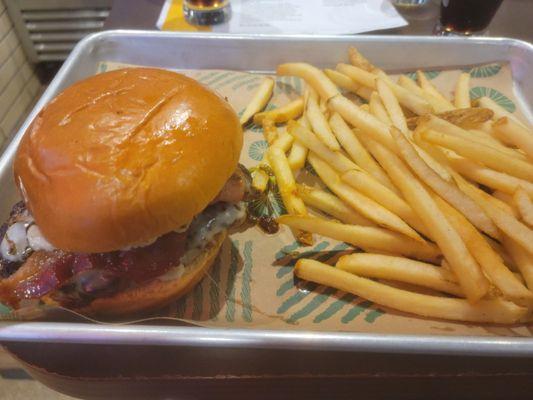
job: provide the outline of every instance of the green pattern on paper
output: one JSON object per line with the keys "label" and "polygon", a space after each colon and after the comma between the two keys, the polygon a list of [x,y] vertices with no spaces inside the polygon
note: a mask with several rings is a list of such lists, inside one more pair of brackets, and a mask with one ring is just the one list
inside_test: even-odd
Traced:
{"label": "green pattern on paper", "polygon": [[353,302],[356,298],[353,294],[347,293],[339,299],[334,302],[329,306],[322,312],[315,317],[313,321],[315,323],[319,323],[330,318],[338,312],[345,306]]}
{"label": "green pattern on paper", "polygon": [[511,113],[515,111],[516,107],[514,103],[507,97],[500,92],[494,89],[486,87],[475,87],[470,90],[470,98],[475,99],[486,96],[490,98],[503,108]]}
{"label": "green pattern on paper", "polygon": [[470,73],[471,77],[477,78],[481,78],[490,77],[495,75],[498,74],[502,67],[500,64],[490,64],[488,65],[471,68],[472,69],[466,71]]}
{"label": "green pattern on paper", "polygon": [[350,322],[363,312],[373,305],[373,303],[369,301],[364,301],[354,306],[341,318],[341,323],[346,324]]}
{"label": "green pattern on paper", "polygon": [[11,312],[11,309],[8,307],[0,303],[0,315],[5,314],[7,314]]}
{"label": "green pattern on paper", "polygon": [[252,241],[246,241],[244,244],[243,254],[244,260],[243,274],[242,278],[241,297],[243,305],[242,315],[243,319],[247,322],[252,322],[251,290],[251,276],[253,264],[252,253]]}
{"label": "green pattern on paper", "polygon": [[276,293],[277,296],[279,297],[283,296],[286,292],[293,288],[294,284],[292,276],[290,279],[281,284]]}
{"label": "green pattern on paper", "polygon": [[227,300],[226,309],[226,320],[229,322],[234,322],[235,318],[235,277],[237,272],[239,257],[239,241],[233,239],[231,249],[231,260],[226,285],[226,296]]}
{"label": "green pattern on paper", "polygon": [[329,299],[337,290],[329,287],[324,290],[324,292],[317,295],[308,303],[302,308],[293,314],[288,318],[288,322],[294,323],[298,320],[307,316],[315,310],[321,305]]}
{"label": "green pattern on paper", "polygon": [[230,76],[229,79],[224,80],[220,82],[216,85],[212,85],[212,88],[217,89],[217,90],[226,86],[233,83],[241,82],[249,78],[248,77],[247,75],[243,75],[245,76],[239,74],[239,75],[234,76]]}
{"label": "green pattern on paper", "polygon": [[193,320],[197,320],[201,319],[203,311],[203,291],[204,285],[200,284],[197,284],[194,289],[193,294],[193,309],[192,318]]}
{"label": "green pattern on paper", "polygon": [[[297,254],[292,254],[297,247],[293,249],[286,252],[278,252],[276,255],[276,262],[286,257],[290,257],[289,258],[285,266],[277,270],[276,277],[281,278],[292,271],[294,266],[296,262],[299,258],[310,258],[328,247],[330,243],[326,241],[322,241],[316,245],[310,250]],[[297,242],[294,243],[298,246]]]}
{"label": "green pattern on paper", "polygon": [[302,86],[301,79],[297,77],[293,77],[294,83],[294,87],[295,91],[298,95],[302,95]]}
{"label": "green pattern on paper", "polygon": [[[440,73],[440,71],[424,71],[424,74],[428,80],[431,80],[437,77]],[[417,79],[416,72],[411,72],[409,73],[404,74],[413,80],[416,81],[417,81]]]}
{"label": "green pattern on paper", "polygon": [[224,73],[217,73],[215,76],[214,74],[214,78],[204,83],[208,86],[212,86],[216,83],[222,80],[229,75],[233,73],[231,72],[226,72]]}
{"label": "green pattern on paper", "polygon": [[311,283],[306,285],[307,292],[300,290],[294,294],[286,300],[281,304],[277,311],[278,314],[283,314],[293,306],[294,306],[304,299],[314,291],[317,287],[317,284]]}
{"label": "green pattern on paper", "polygon": [[266,151],[268,147],[268,143],[264,140],[260,140],[252,143],[249,148],[248,153],[250,158],[256,161],[260,161],[264,159],[264,154]]}
{"label": "green pattern on paper", "polygon": [[377,309],[370,311],[364,318],[366,322],[371,323],[375,322],[375,320],[384,314],[386,312],[378,308]]}
{"label": "green pattern on paper", "polygon": [[232,90],[236,90],[244,86],[248,85],[257,81],[261,77],[256,76],[249,78],[250,77],[246,77],[249,79],[245,79],[240,82],[236,84],[231,87]]}
{"label": "green pattern on paper", "polygon": [[216,319],[218,313],[219,307],[219,300],[220,294],[218,284],[220,282],[221,262],[220,255],[219,255],[215,264],[211,272],[210,288],[209,289],[210,304],[209,319]]}
{"label": "green pattern on paper", "polygon": [[212,71],[203,76],[197,78],[199,79],[196,79],[202,83],[207,84],[208,81],[212,78],[221,73],[218,71]]}

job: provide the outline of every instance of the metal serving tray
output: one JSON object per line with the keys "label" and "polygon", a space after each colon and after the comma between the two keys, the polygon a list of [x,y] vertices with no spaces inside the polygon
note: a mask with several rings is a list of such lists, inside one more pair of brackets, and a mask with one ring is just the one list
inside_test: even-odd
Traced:
{"label": "metal serving tray", "polygon": [[[389,71],[451,67],[500,61],[509,63],[513,72],[516,97],[528,120],[532,119],[530,106],[533,100],[533,46],[528,43],[510,39],[490,38],[462,38],[375,36],[287,36],[196,34],[143,31],[110,31],[91,35],[78,44],[41,98],[0,160],[0,219],[4,220],[17,197],[12,178],[12,161],[18,142],[32,119],[49,100],[61,90],[76,81],[93,74],[99,61],[111,61],[177,69],[227,69],[258,72],[272,72],[279,63],[290,61],[303,61],[324,67],[338,60],[349,45],[355,45],[374,62]],[[23,342],[99,345],[172,346],[183,349],[197,347],[215,352],[229,348],[247,351],[258,349],[308,351],[460,355],[465,356],[533,356],[533,339],[510,337],[464,337],[322,332],[274,331],[251,329],[214,329],[178,326],[140,325],[131,326],[52,322],[0,322],[0,343]]]}

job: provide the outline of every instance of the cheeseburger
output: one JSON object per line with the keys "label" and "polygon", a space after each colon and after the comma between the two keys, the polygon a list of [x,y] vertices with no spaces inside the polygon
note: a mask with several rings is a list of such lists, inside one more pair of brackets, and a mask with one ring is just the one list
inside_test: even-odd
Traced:
{"label": "cheeseburger", "polygon": [[192,79],[174,72],[148,68],[131,68],[100,74],[76,83],[54,98],[38,115],[25,133],[15,157],[14,178],[23,201],[14,206],[8,221],[0,229],[0,301],[17,309],[30,301],[62,306],[86,314],[120,315],[158,307],[181,296],[199,282],[215,259],[229,228],[243,221],[245,214],[243,203],[248,180],[246,172],[238,163],[243,137],[238,118],[227,101]]}

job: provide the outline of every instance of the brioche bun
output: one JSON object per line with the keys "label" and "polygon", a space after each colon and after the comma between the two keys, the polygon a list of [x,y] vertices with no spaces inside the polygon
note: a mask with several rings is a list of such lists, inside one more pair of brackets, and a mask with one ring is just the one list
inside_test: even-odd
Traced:
{"label": "brioche bun", "polygon": [[[38,114],[23,138],[16,155],[14,169],[16,182],[28,207],[45,238],[55,247],[65,251],[88,253],[107,252],[145,244],[188,223],[213,200],[237,167],[243,136],[237,115],[225,100],[196,81],[178,73],[152,68],[130,68],[100,74],[81,81],[64,90]],[[162,298],[173,297],[191,282],[197,282],[196,274],[173,283],[174,286],[151,284],[144,288],[154,300],[154,305]],[[128,297],[136,294],[126,292],[109,299],[95,301],[95,308],[111,311],[131,310],[140,306]],[[208,268],[202,263],[198,270]]]}

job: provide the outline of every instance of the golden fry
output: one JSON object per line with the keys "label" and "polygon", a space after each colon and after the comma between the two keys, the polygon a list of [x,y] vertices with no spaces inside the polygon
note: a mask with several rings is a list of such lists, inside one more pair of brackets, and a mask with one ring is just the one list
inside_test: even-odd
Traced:
{"label": "golden fry", "polygon": [[435,97],[439,98],[442,101],[448,104],[448,106],[452,109],[456,108],[445,96],[441,94],[435,86],[430,82],[422,71],[418,70],[416,73],[417,75],[417,79],[418,83],[422,89]]}
{"label": "golden fry", "polygon": [[330,127],[338,140],[344,149],[356,164],[394,192],[398,191],[391,182],[385,172],[363,146],[341,116],[335,112],[329,120]]}
{"label": "golden fry", "polygon": [[401,191],[412,208],[419,216],[431,234],[432,239],[436,242],[455,273],[469,301],[476,302],[486,294],[489,288],[488,282],[482,273],[479,266],[470,253],[459,235],[447,220],[424,187],[412,174],[404,163],[393,153],[376,142],[369,141],[369,149],[385,169],[392,180]]}
{"label": "golden fry", "polygon": [[373,72],[378,69],[358,51],[355,47],[351,46],[348,50],[349,59],[351,64],[355,66],[363,69],[369,72]]}
{"label": "golden fry", "polygon": [[419,178],[422,181],[440,196],[460,211],[471,222],[479,229],[493,237],[497,238],[499,234],[498,230],[492,221],[478,205],[471,198],[466,195],[453,184],[443,179],[426,164],[406,137],[398,131],[391,130],[398,146],[399,152],[402,158]]}
{"label": "golden fry", "polygon": [[397,128],[402,132],[407,133],[408,129],[406,120],[402,110],[399,103],[394,94],[387,84],[381,79],[376,80],[376,87],[381,100],[386,110],[393,125]]}
{"label": "golden fry", "polygon": [[308,216],[301,216],[283,215],[276,220],[281,224],[286,225],[292,228],[303,230],[348,243],[360,248],[367,250],[384,251],[395,254],[399,254],[429,261],[435,261],[438,257],[440,253],[437,247],[432,244],[418,242],[400,234],[382,228],[343,224],[329,220]]}
{"label": "golden fry", "polygon": [[271,78],[265,78],[259,86],[251,101],[247,106],[240,118],[241,125],[246,124],[254,115],[260,111],[265,107],[272,96],[274,85],[274,80]]}
{"label": "golden fry", "polygon": [[311,164],[324,183],[328,186],[328,188],[350,206],[363,215],[379,225],[403,234],[419,241],[424,241],[417,232],[399,217],[376,201],[361,193],[350,186],[341,182],[339,177],[335,171],[325,162],[313,153],[311,153],[308,159]]}
{"label": "golden fry", "polygon": [[464,241],[469,251],[478,262],[484,272],[491,281],[502,293],[504,297],[517,303],[524,306],[529,306],[533,304],[533,293],[528,290],[514,275],[505,265],[501,257],[492,248],[484,238],[482,234],[478,232],[474,226],[469,223],[462,215],[442,199],[435,195],[434,198],[439,208],[444,214],[448,220],[457,231]]}
{"label": "golden fry", "polygon": [[530,226],[533,226],[533,203],[531,199],[525,190],[521,187],[518,187],[513,196],[514,203],[519,211],[523,221]]}
{"label": "golden fry", "polygon": [[441,113],[453,110],[453,105],[446,101],[444,101],[440,98],[435,96],[419,87],[413,80],[404,75],[400,75],[398,82],[398,85],[409,91],[415,95],[424,99],[430,104],[435,112]]}
{"label": "golden fry", "polygon": [[320,110],[319,106],[315,100],[311,97],[307,100],[306,111],[306,117],[309,122],[311,126],[313,131],[320,140],[331,150],[336,151],[340,150],[340,146],[330,128],[326,118]]}
{"label": "golden fry", "polygon": [[376,226],[373,222],[358,213],[350,207],[347,206],[344,202],[334,195],[326,191],[314,188],[304,185],[297,185],[297,193],[302,200],[308,205],[328,214],[344,223],[353,225],[372,226]]}
{"label": "golden fry", "polygon": [[482,97],[478,99],[477,98],[477,102],[480,107],[488,108],[494,112],[494,119],[499,119],[505,117],[512,119],[516,123],[527,129],[527,126],[514,115],[510,113],[502,107],[495,102],[495,101],[488,97]]}
{"label": "golden fry", "polygon": [[506,117],[502,117],[493,124],[494,131],[496,132],[497,136],[502,136],[506,139],[505,141],[513,144],[525,152],[530,159],[533,160],[533,132],[529,131],[513,120]]}
{"label": "golden fry", "polygon": [[269,119],[276,123],[281,123],[289,121],[289,120],[298,118],[302,114],[304,107],[304,102],[302,97],[300,97],[287,104],[269,111],[261,112],[254,115],[253,120],[256,125],[261,125],[264,119]]}
{"label": "golden fry", "polygon": [[519,186],[521,187],[527,192],[529,196],[533,196],[533,185],[532,183],[501,172],[495,171],[462,157],[450,157],[449,160],[450,165],[458,172],[471,180],[494,189],[502,191],[508,194],[513,194]]}
{"label": "golden fry", "polygon": [[529,180],[533,180],[533,165],[525,161],[510,156],[489,146],[477,143],[458,137],[431,130],[421,132],[421,138],[431,143],[445,147],[452,150],[461,155],[470,159],[481,163],[489,167],[522,179]]}
{"label": "golden fry", "polygon": [[367,253],[353,253],[353,254],[342,256],[336,264],[336,268],[352,273],[356,275],[371,278],[386,279],[403,282],[430,288],[460,297],[464,297],[462,290],[458,285],[456,277],[448,271],[440,267],[402,257],[384,255]]}
{"label": "golden fry", "polygon": [[402,311],[427,317],[463,321],[515,324],[527,315],[528,309],[502,299],[486,300],[481,300],[474,305],[465,300],[419,294],[396,288],[368,279],[357,276],[314,260],[300,259],[296,264],[294,274],[300,278],[348,292],[367,299],[378,304]]}
{"label": "golden fry", "polygon": [[336,86],[324,73],[324,72],[309,64],[303,63],[286,63],[278,66],[277,71],[277,75],[286,75],[297,76],[303,79],[318,92],[321,97],[327,100],[339,94],[340,94]]}
{"label": "golden fry", "polygon": [[369,103],[370,113],[379,119],[379,120],[387,125],[392,125],[392,122],[377,92],[373,91],[371,95]]}
{"label": "golden fry", "polygon": [[468,108],[471,106],[470,101],[469,91],[470,77],[470,73],[461,73],[458,79],[455,90],[455,95],[454,99],[455,107],[460,108]]}

